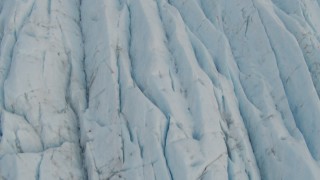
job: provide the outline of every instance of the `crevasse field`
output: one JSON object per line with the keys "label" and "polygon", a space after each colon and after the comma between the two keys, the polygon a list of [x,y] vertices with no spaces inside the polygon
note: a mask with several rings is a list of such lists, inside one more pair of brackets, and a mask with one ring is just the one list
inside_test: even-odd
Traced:
{"label": "crevasse field", "polygon": [[228,180],[319,180],[320,173],[320,0],[0,0],[0,180]]}

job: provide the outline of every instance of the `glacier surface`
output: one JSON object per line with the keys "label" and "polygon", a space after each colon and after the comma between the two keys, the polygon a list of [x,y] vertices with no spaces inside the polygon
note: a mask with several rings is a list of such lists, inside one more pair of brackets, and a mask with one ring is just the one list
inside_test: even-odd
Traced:
{"label": "glacier surface", "polygon": [[299,180],[303,179],[316,180],[320,175],[320,0],[22,0],[0,0],[0,180],[114,180],[118,179],[177,180]]}

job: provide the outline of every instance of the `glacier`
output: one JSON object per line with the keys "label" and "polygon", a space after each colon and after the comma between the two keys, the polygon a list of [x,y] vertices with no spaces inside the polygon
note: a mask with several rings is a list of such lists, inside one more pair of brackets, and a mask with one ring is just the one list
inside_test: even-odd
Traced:
{"label": "glacier", "polygon": [[118,179],[177,180],[283,180],[320,179],[320,0],[97,0],[0,0],[0,180],[114,180]]}

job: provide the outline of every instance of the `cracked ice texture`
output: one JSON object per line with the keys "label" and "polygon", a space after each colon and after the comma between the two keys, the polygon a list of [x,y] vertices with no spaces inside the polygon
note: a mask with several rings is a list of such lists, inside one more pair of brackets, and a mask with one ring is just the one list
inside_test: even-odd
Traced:
{"label": "cracked ice texture", "polygon": [[268,180],[287,179],[317,179],[320,175],[320,100],[320,0],[100,0],[0,0],[0,107],[1,111],[0,142],[0,179],[44,179],[88,179],[92,180],[123,179],[175,179],[179,180],[210,179],[264,179]]}

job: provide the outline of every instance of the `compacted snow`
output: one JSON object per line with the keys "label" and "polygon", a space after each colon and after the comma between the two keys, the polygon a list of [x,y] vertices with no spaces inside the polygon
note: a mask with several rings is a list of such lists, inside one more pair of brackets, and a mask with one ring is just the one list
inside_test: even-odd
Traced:
{"label": "compacted snow", "polygon": [[260,180],[317,180],[320,175],[320,0],[0,0],[0,180],[114,180],[118,179],[141,180],[198,180]]}

